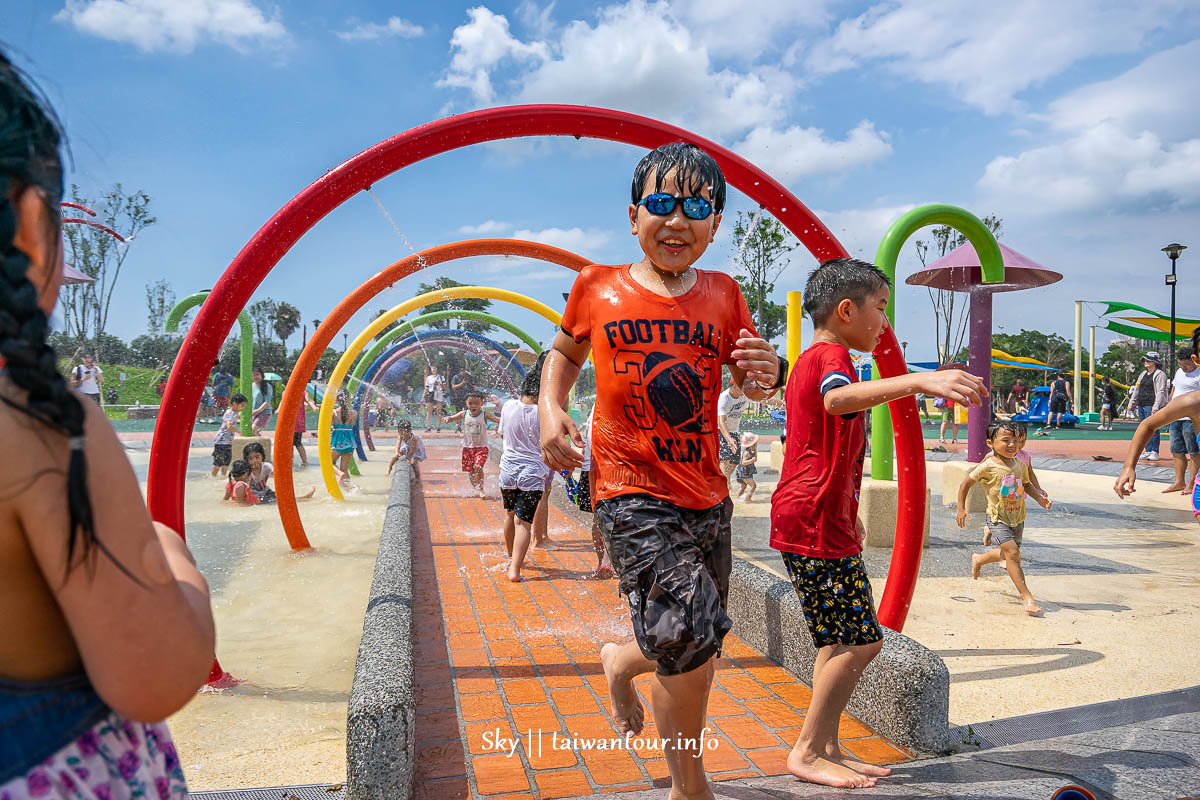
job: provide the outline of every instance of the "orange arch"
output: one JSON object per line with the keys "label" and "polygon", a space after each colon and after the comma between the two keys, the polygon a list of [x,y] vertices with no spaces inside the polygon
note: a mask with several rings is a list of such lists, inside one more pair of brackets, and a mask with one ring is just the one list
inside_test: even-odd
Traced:
{"label": "orange arch", "polygon": [[306,386],[322,354],[338,332],[363,306],[398,280],[429,266],[473,256],[501,255],[522,256],[561,265],[577,272],[592,262],[586,258],[562,249],[534,242],[508,239],[477,239],[441,245],[412,255],[390,265],[363,283],[336,306],[323,320],[303,350],[289,378],[278,408],[273,454],[278,511],[290,546],[296,551],[311,548],[299,515],[293,482],[291,450],[295,419]]}

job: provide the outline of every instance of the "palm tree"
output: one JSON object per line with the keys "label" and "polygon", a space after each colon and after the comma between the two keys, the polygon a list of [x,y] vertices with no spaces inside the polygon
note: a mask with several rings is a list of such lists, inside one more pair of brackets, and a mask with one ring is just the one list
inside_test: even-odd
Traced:
{"label": "palm tree", "polygon": [[299,309],[286,302],[281,302],[276,306],[272,319],[273,330],[280,339],[286,355],[286,341],[301,325],[301,313]]}

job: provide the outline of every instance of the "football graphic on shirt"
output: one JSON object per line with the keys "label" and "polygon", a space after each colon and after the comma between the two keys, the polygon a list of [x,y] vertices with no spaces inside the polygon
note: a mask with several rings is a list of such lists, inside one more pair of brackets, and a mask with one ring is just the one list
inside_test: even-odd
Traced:
{"label": "football graphic on shirt", "polygon": [[677,358],[663,353],[649,353],[645,358],[642,371],[648,399],[655,411],[673,427],[686,433],[703,433],[703,392],[701,378],[692,366]]}

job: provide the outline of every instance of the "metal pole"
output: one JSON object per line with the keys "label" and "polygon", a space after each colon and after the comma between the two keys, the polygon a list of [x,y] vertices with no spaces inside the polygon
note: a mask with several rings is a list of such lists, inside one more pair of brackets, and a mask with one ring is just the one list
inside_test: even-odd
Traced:
{"label": "metal pole", "polygon": [[1075,301],[1075,344],[1073,369],[1074,367],[1073,394],[1072,398],[1076,404],[1076,409],[1081,410],[1083,406],[1080,402],[1082,359],[1081,349],[1082,337],[1082,321],[1083,301]]}
{"label": "metal pole", "polygon": [[1171,257],[1172,270],[1171,274],[1172,278],[1171,286],[1170,337],[1169,352],[1165,363],[1169,365],[1173,364],[1175,357],[1174,353],[1176,346],[1175,332],[1176,312],[1176,266],[1177,254],[1172,254]]}
{"label": "metal pole", "polygon": [[786,357],[791,364],[795,364],[802,349],[802,332],[801,328],[802,312],[802,291],[788,291],[786,303],[787,326],[786,337]]}
{"label": "metal pole", "polygon": [[[992,390],[992,371],[991,336],[993,316],[993,292],[983,285],[972,289],[969,295],[969,371],[980,378],[988,389]],[[991,399],[989,398],[980,406],[969,406],[968,411],[968,440],[967,461],[980,462],[987,456],[986,432],[991,420]]]}
{"label": "metal pole", "polygon": [[1094,412],[1095,384],[1095,374],[1096,352],[1095,336],[1096,326],[1092,325],[1089,329],[1089,383],[1088,410],[1089,418]]}

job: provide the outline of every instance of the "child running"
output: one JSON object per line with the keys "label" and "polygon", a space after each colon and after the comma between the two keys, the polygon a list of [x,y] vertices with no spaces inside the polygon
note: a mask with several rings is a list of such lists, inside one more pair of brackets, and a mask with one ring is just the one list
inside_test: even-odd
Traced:
{"label": "child running", "polygon": [[865,535],[857,516],[866,439],[863,412],[875,406],[920,393],[977,405],[987,393],[980,379],[954,369],[859,382],[849,351],[872,352],[888,322],[885,313],[890,294],[889,278],[873,265],[849,257],[826,261],[810,275],[804,290],[804,308],[814,325],[813,341],[793,367],[786,393],[787,443],[779,484],[772,497],[770,545],[779,551],[801,604],[818,654],[813,668],[812,702],[786,764],[790,774],[809,782],[844,788],[870,787],[891,771],[857,761],[841,750],[838,733],[839,719],[862,673],[882,647],[883,633],[875,614],[871,588],[861,554]]}
{"label": "child running", "polygon": [[0,51],[0,441],[14,457],[0,460],[0,618],[4,619],[0,673],[0,798],[185,798],[188,794],[181,761],[164,720],[187,704],[203,685],[213,664],[215,635],[207,585],[179,534],[151,519],[130,461],[99,404],[68,386],[47,337],[63,274],[60,211],[63,167],[59,152],[60,133],[53,115],[6,56]]}
{"label": "child running", "polygon": [[459,426],[463,433],[463,441],[461,465],[463,472],[467,472],[471,483],[480,498],[485,497],[484,482],[484,469],[490,453],[487,441],[488,422],[499,424],[500,418],[496,415],[483,410],[484,395],[477,391],[471,391],[466,396],[466,408],[452,415],[441,417],[442,423],[461,422]]}
{"label": "child running", "polygon": [[345,486],[349,486],[349,469],[355,447],[354,440],[354,428],[358,418],[358,412],[351,408],[347,391],[343,389],[338,391],[334,411],[330,446],[334,455],[334,471],[339,482]]}
{"label": "child running", "polygon": [[427,459],[425,447],[422,440],[413,433],[411,422],[405,418],[397,422],[397,429],[398,437],[393,456],[388,467],[387,474],[390,475],[397,461],[405,460],[409,462],[412,468],[412,480],[420,480],[419,463]]}
{"label": "child running", "polygon": [[694,145],[674,142],[649,152],[635,168],[627,217],[644,255],[634,264],[586,267],[575,281],[548,361],[540,404],[542,453],[551,468],[573,470],[582,465],[582,438],[563,406],[590,350],[594,351],[597,393],[592,436],[595,515],[630,608],[635,642],[604,644],[600,656],[608,685],[613,716],[621,733],[642,731],[644,712],[631,681],[640,674],[655,672],[651,700],[671,777],[672,797],[711,798],[700,746],[715,659],[732,624],[725,607],[732,556],[728,480],[719,467],[716,414],[723,364],[752,400],[761,400],[779,381],[783,363],[769,344],[757,336],[740,286],[727,273],[693,268],[717,233],[726,197],[726,181],[711,156]]}
{"label": "child running", "polygon": [[246,397],[239,393],[234,393],[230,398],[229,406],[222,415],[221,425],[214,439],[212,477],[225,477],[232,459],[232,444],[237,431],[238,418],[247,401]]}
{"label": "child running", "polygon": [[507,576],[510,582],[522,581],[521,570],[532,539],[532,524],[546,488],[547,478],[550,473],[543,459],[539,439],[539,414],[538,403],[543,363],[545,359],[544,353],[525,376],[520,398],[507,401],[501,410],[499,428],[504,444],[500,462],[500,488],[505,512],[504,531],[505,548],[509,557]]}
{"label": "child running", "polygon": [[965,477],[959,488],[957,522],[961,529],[971,517],[967,511],[967,496],[972,485],[978,481],[987,490],[987,527],[989,538],[999,546],[985,554],[972,554],[972,578],[978,580],[982,566],[1003,561],[1028,614],[1035,615],[1042,612],[1027,586],[1021,563],[1020,549],[1026,515],[1025,496],[1027,487],[1042,508],[1050,509],[1051,502],[1045,492],[1033,486],[1026,463],[1017,456],[1020,450],[1020,424],[1009,421],[996,421],[987,428],[986,441],[992,452]]}
{"label": "child running", "polygon": [[738,501],[751,502],[757,486],[754,477],[757,473],[756,463],[758,459],[757,447],[758,443],[758,436],[750,431],[741,435],[740,446],[740,462],[734,475],[739,484],[739,491],[734,499]]}

